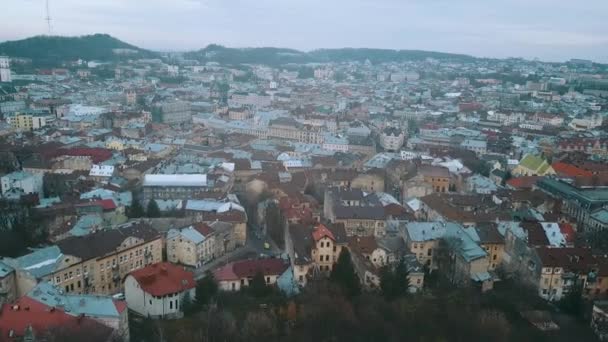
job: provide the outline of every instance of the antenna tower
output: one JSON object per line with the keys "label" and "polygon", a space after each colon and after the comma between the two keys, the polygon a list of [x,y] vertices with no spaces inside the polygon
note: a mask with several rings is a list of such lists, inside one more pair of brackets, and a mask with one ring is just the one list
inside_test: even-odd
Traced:
{"label": "antenna tower", "polygon": [[49,5],[49,0],[46,0],[46,15],[45,20],[47,23],[48,33],[49,37],[52,33],[51,20]]}

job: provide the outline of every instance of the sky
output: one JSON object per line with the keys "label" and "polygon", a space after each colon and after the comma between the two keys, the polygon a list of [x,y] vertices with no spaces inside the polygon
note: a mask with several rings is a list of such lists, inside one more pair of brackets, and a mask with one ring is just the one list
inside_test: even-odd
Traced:
{"label": "sky", "polygon": [[[608,0],[305,0],[49,0],[52,34],[72,36],[96,33],[107,33],[127,42],[147,49],[173,51],[198,49],[212,43],[233,47],[252,47],[269,46],[293,48],[307,51],[318,48],[358,47],[426,50],[469,54],[481,57],[513,57],[536,58],[549,61],[563,61],[573,58],[591,59],[600,62],[608,62]],[[20,39],[48,33],[44,0],[0,0],[0,41]]]}

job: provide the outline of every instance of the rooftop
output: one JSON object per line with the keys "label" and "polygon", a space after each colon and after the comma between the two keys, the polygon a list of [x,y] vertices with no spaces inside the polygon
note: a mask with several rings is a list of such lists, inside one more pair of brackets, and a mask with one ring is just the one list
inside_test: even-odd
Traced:
{"label": "rooftop", "polygon": [[185,291],[194,288],[196,284],[193,273],[185,270],[184,268],[167,262],[156,263],[130,273],[129,275],[133,277],[145,292],[155,296],[162,296]]}
{"label": "rooftop", "polygon": [[207,175],[203,174],[174,174],[170,175],[152,174],[147,174],[144,179],[143,186],[171,186],[194,187],[207,187]]}

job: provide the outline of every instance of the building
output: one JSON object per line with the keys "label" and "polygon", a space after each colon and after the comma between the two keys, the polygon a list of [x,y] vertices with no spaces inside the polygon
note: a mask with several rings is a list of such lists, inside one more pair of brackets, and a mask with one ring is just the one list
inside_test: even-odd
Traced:
{"label": "building", "polygon": [[2,187],[2,192],[3,196],[9,195],[10,193],[31,194],[39,194],[41,197],[43,193],[43,174],[32,174],[22,171],[16,171],[0,178],[0,182]]}
{"label": "building", "polygon": [[285,235],[285,248],[290,260],[296,282],[301,286],[305,286],[309,280],[315,277],[329,275],[342,250],[347,245],[345,229],[340,225],[331,225],[317,224],[313,226],[302,224],[290,224]]}
{"label": "building", "polygon": [[173,263],[181,264],[195,267],[199,267],[216,257],[214,232],[210,227],[205,224],[199,223],[180,228],[175,228],[168,230],[166,240],[167,260]]}
{"label": "building", "polygon": [[12,342],[31,341],[61,341],[70,338],[76,340],[105,341],[112,341],[116,335],[114,330],[92,318],[82,315],[75,316],[70,314],[63,308],[50,306],[25,296],[7,305],[0,307],[0,337],[2,341]]}
{"label": "building", "polygon": [[0,260],[0,307],[6,303],[12,302],[17,298],[16,279],[16,273],[14,268]]}
{"label": "building", "polygon": [[396,151],[400,149],[403,145],[405,138],[405,133],[401,130],[395,127],[387,127],[383,129],[379,136],[379,143],[385,150],[390,151]]}
{"label": "building", "polygon": [[251,113],[249,109],[245,107],[239,107],[237,108],[229,108],[228,111],[228,118],[231,120],[245,120],[250,118],[251,117]]}
{"label": "building", "polygon": [[161,235],[154,228],[142,223],[132,223],[117,228],[98,231],[82,237],[69,237],[56,243],[61,253],[52,272],[46,278],[53,284],[59,287],[67,293],[88,294],[113,294],[122,292],[122,281],[128,273],[162,260],[163,243]]}
{"label": "building", "polygon": [[112,329],[115,337],[122,341],[129,341],[129,323],[127,305],[123,300],[116,299],[108,296],[73,294],[66,294],[60,289],[46,282],[39,284],[25,296],[39,303],[47,306],[49,310],[63,310],[66,314],[76,317],[86,317],[94,320]]}
{"label": "building", "polygon": [[324,210],[324,215],[326,219],[335,224],[340,224],[344,225],[347,236],[357,235],[360,236],[382,236],[386,234],[386,224],[385,226],[386,214],[384,208],[380,202],[375,198],[371,196],[367,198],[360,189],[350,189],[332,188],[325,191]]}
{"label": "building", "polygon": [[150,200],[155,199],[170,200],[180,200],[193,199],[201,197],[203,193],[207,191],[207,174],[173,174],[169,175],[159,174],[145,174],[143,182],[143,200],[146,204]]}
{"label": "building", "polygon": [[191,104],[188,102],[176,100],[157,104],[153,110],[153,113],[160,122],[168,124],[178,124],[192,122]]}
{"label": "building", "polygon": [[0,56],[0,82],[12,82],[11,72],[10,67],[10,61],[9,57],[5,56]]}
{"label": "building", "polygon": [[[601,222],[605,220],[600,209],[608,205],[608,190],[602,187],[578,188],[559,180],[544,178],[537,182],[537,187],[551,196],[562,200],[563,205],[560,211],[574,219],[582,230],[588,228],[594,230],[603,228]],[[590,217],[595,213],[595,217]]]}
{"label": "building", "polygon": [[179,318],[183,316],[183,309],[182,304],[185,298],[195,300],[195,292],[196,284],[193,273],[184,269],[182,266],[175,265],[168,262],[161,262],[152,264],[128,274],[124,281],[125,297],[128,308],[144,317],[168,319],[173,318]]}
{"label": "building", "polygon": [[526,154],[515,168],[511,172],[513,176],[539,176],[554,175],[555,172],[549,163],[545,160],[540,157],[530,154]]}
{"label": "building", "polygon": [[590,214],[588,220],[586,221],[584,230],[588,232],[595,232],[604,230],[608,229],[608,209],[602,208],[595,211]]}
{"label": "building", "polygon": [[431,184],[432,188],[435,192],[439,192],[443,193],[449,191],[451,182],[451,178],[450,173],[448,168],[439,166],[435,166],[423,165],[417,169],[418,174],[422,175],[425,183]]}
{"label": "building", "polygon": [[477,156],[480,156],[486,154],[487,150],[487,145],[486,141],[480,140],[468,139],[464,141],[463,141],[460,146],[464,149],[474,152]]}
{"label": "building", "polygon": [[19,112],[14,115],[7,118],[7,120],[11,127],[17,130],[29,131],[36,130],[42,128],[55,121],[54,117],[45,112],[38,113],[34,112],[32,114],[28,113],[19,113]]}
{"label": "building", "polygon": [[230,263],[214,271],[214,276],[218,284],[219,289],[225,291],[239,291],[248,286],[254,276],[258,273],[262,274],[267,285],[272,285],[276,284],[278,278],[284,274],[289,268],[289,264],[280,259],[256,259],[254,260],[243,260]]}
{"label": "building", "polygon": [[583,284],[587,275],[591,272],[596,261],[593,257],[590,249],[580,248],[550,248],[542,247],[535,250],[537,258],[533,258],[530,262],[530,268],[532,271],[531,280],[536,285],[540,297],[550,301],[559,301],[575,287]]}

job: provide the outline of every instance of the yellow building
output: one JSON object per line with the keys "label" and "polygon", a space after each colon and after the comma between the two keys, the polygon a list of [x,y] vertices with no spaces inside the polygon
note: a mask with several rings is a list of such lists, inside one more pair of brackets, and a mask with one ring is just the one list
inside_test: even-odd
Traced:
{"label": "yellow building", "polygon": [[316,275],[329,275],[342,250],[346,245],[346,235],[343,227],[339,225],[326,226],[321,223],[313,227],[301,224],[290,224],[285,239],[285,248],[290,257],[291,262],[294,270],[294,277],[299,284],[303,286],[307,283],[308,279]]}
{"label": "yellow building", "polygon": [[17,113],[16,115],[8,118],[8,121],[12,128],[20,130],[29,131],[39,129],[47,125],[47,121],[49,121],[49,117],[45,115],[36,115],[21,113]]}
{"label": "yellow building", "polygon": [[122,292],[123,281],[127,274],[135,270],[150,264],[162,261],[163,242],[160,234],[150,226],[140,223],[114,229],[100,231],[83,237],[73,237],[57,242],[62,254],[61,261],[50,277],[53,284],[61,288],[67,293],[79,293],[112,294]]}

